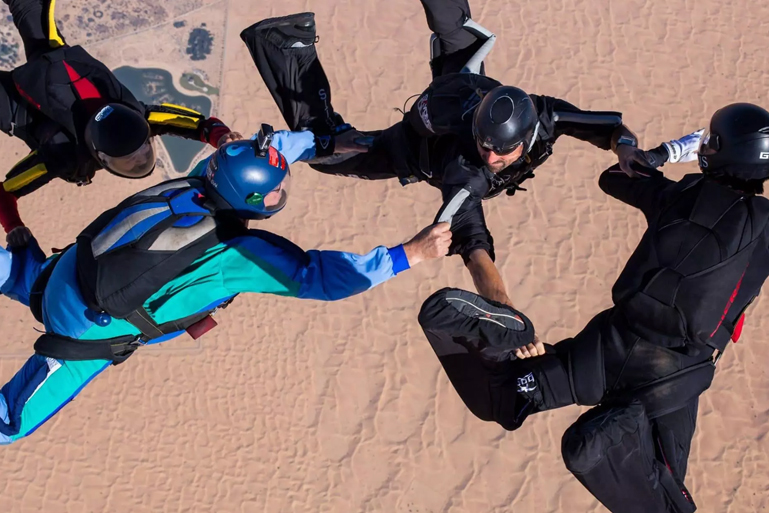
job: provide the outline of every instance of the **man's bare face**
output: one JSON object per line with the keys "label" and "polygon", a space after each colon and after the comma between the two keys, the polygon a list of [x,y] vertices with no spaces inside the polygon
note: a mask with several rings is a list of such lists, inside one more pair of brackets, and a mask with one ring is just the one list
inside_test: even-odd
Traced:
{"label": "man's bare face", "polygon": [[491,172],[497,174],[521,158],[523,151],[523,145],[521,144],[511,153],[504,155],[500,155],[491,150],[481,146],[480,142],[476,141],[479,154]]}

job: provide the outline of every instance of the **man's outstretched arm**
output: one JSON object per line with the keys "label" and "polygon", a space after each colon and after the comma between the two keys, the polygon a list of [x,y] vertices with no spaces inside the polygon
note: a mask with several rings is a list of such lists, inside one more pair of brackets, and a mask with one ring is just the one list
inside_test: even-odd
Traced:
{"label": "man's outstretched arm", "polygon": [[[486,225],[481,200],[488,190],[488,182],[484,170],[460,161],[449,164],[444,175],[444,202],[436,217],[437,222],[449,222],[453,239],[448,253],[461,255],[480,295],[497,302],[513,306],[502,277],[494,263],[494,252],[493,239]],[[533,344],[517,349],[515,355],[520,358],[545,354],[544,346],[537,340]]]}
{"label": "man's outstretched arm", "polygon": [[55,174],[49,170],[46,164],[46,160],[38,150],[32,152],[20,161],[11,169],[0,187],[0,224],[8,235],[7,242],[13,246],[22,245],[31,237],[31,233],[25,226],[20,216],[17,204],[17,199],[33,192],[52,180]]}
{"label": "man's outstretched arm", "polygon": [[206,143],[216,148],[220,145],[231,140],[241,139],[240,134],[231,131],[227,125],[217,118],[213,117],[207,118],[199,112],[182,106],[164,103],[160,105],[145,105],[145,115],[150,127],[153,136],[164,135],[172,135]]}
{"label": "man's outstretched arm", "polygon": [[636,135],[623,123],[622,113],[613,111],[596,111],[582,110],[567,101],[557,98],[545,96],[536,96],[537,106],[545,117],[550,116],[549,122],[554,124],[554,138],[565,135],[582,140],[604,150],[611,150],[617,155],[621,169],[629,175],[633,175],[632,165],[649,166],[643,151],[639,149]]}
{"label": "man's outstretched arm", "polygon": [[509,297],[502,277],[487,251],[483,249],[475,249],[470,253],[466,263],[466,266],[472,278],[478,294],[492,300],[512,306],[512,301]]}
{"label": "man's outstretched arm", "polygon": [[667,163],[683,163],[696,160],[701,138],[704,133],[704,129],[700,129],[679,139],[667,141],[652,149],[644,152],[645,159],[653,169],[634,167],[634,174],[629,174],[620,169],[619,165],[613,166],[603,172],[599,179],[599,185],[603,191],[621,201],[642,211],[648,219],[655,215],[664,201],[664,193],[674,182],[666,178],[661,172],[655,169]]}
{"label": "man's outstretched arm", "polygon": [[230,257],[223,266],[222,274],[225,286],[234,294],[244,292],[264,293],[327,301],[340,300],[366,291],[388,280],[425,260],[442,257],[447,253],[451,237],[448,224],[437,224],[426,228],[406,243],[392,247],[378,246],[368,253],[358,254],[340,251],[320,250],[305,251],[286,239],[271,233],[252,229],[249,234],[228,243],[237,251],[229,251]]}
{"label": "man's outstretched arm", "polygon": [[486,225],[482,204],[482,199],[488,191],[490,183],[487,171],[460,160],[448,165],[444,174],[443,189],[443,204],[436,217],[436,222],[447,222],[451,224],[452,240],[448,255],[460,254],[472,277],[479,295],[512,306],[501,276],[494,264],[494,248],[493,239]]}
{"label": "man's outstretched arm", "polygon": [[[509,297],[502,277],[491,258],[488,252],[482,249],[476,249],[471,252],[466,263],[467,268],[473,279],[478,294],[484,297],[513,307],[512,301]],[[544,355],[546,352],[544,346],[535,335],[535,340],[533,343],[520,347],[515,350],[515,355],[521,359],[530,357]]]}

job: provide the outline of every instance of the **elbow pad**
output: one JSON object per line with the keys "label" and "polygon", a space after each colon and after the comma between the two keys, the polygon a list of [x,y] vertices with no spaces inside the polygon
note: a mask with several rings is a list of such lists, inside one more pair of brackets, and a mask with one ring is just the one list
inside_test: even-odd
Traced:
{"label": "elbow pad", "polygon": [[195,110],[176,105],[164,103],[159,106],[154,106],[148,107],[147,121],[152,125],[165,125],[180,128],[195,130],[199,127],[200,123],[205,120],[205,116]]}
{"label": "elbow pad", "polygon": [[609,127],[616,127],[622,124],[622,117],[620,113],[614,112],[600,112],[582,111],[578,112],[558,111],[553,111],[553,122],[570,123],[589,125],[601,125]]}

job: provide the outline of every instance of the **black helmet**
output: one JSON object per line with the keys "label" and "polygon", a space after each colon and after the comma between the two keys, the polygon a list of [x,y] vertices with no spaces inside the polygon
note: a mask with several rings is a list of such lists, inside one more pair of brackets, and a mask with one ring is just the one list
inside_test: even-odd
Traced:
{"label": "black helmet", "polygon": [[493,151],[499,155],[510,154],[522,144],[523,148],[522,158],[527,154],[535,140],[539,124],[537,111],[530,97],[521,89],[510,86],[498,86],[487,93],[476,109],[473,120],[473,134],[481,146]]}
{"label": "black helmet", "polygon": [[99,110],[88,122],[85,129],[85,141],[94,158],[109,172],[122,177],[134,179],[148,176],[154,169],[156,160],[154,150],[149,139],[151,134],[150,127],[142,114],[122,104],[110,103]]}
{"label": "black helmet", "polygon": [[702,137],[699,152],[699,164],[702,171],[707,174],[728,175],[742,180],[769,179],[769,112],[759,106],[747,103],[735,103],[719,109],[711,119],[709,129]]}

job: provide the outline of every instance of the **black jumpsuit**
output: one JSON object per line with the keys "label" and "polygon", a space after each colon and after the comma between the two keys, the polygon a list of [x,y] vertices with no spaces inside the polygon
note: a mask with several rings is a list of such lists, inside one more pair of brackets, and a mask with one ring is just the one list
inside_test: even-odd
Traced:
{"label": "black jumpsuit", "polygon": [[[322,159],[310,163],[311,167],[324,173],[374,180],[396,178],[404,184],[416,181],[425,181],[442,190],[443,206],[436,217],[438,219],[452,199],[466,187],[474,192],[464,200],[452,219],[452,245],[449,254],[460,254],[466,260],[473,249],[486,249],[494,259],[493,239],[486,226],[481,199],[495,196],[506,189],[511,192],[551,155],[553,143],[563,134],[586,141],[604,150],[610,150],[613,133],[621,121],[621,113],[582,111],[564,100],[540,95],[530,95],[539,113],[539,135],[527,158],[527,162],[504,179],[492,175],[486,170],[477,149],[471,126],[472,115],[463,111],[452,114],[465,122],[453,133],[427,136],[420,116],[407,113],[402,121],[384,130],[364,132],[374,137],[372,146],[367,153]],[[259,71],[291,130],[311,129],[315,134],[329,134],[342,123],[341,116],[333,111],[328,81],[318,58],[314,43],[314,31],[302,41],[284,37],[268,28],[277,18],[260,22],[244,30],[241,36],[248,47]],[[422,0],[429,27],[438,37],[440,52],[431,63],[434,79],[458,73],[483,42],[462,27],[471,16],[467,0]],[[556,112],[578,113],[592,119],[585,123],[557,121]],[[491,86],[500,84],[487,78]]]}
{"label": "black jumpsuit", "polygon": [[215,144],[229,129],[215,117],[207,119],[200,113],[175,105],[148,106],[138,101],[128,89],[119,82],[109,69],[79,46],[69,47],[52,19],[55,2],[51,0],[3,0],[7,4],[23,42],[27,63],[9,72],[0,72],[0,130],[25,142],[32,151],[9,171],[0,191],[0,222],[7,231],[22,225],[16,205],[16,198],[30,194],[56,177],[80,185],[88,184],[101,166],[92,156],[84,142],[83,131],[90,116],[108,103],[121,103],[144,115],[150,126],[152,136],[168,134]]}
{"label": "black jumpsuit", "polygon": [[[600,406],[585,413],[564,436],[563,455],[567,466],[604,505],[615,513],[682,513],[695,511],[694,503],[683,484],[696,420],[699,395],[710,386],[717,361],[744,318],[744,311],[759,292],[769,273],[769,201],[762,197],[739,193],[697,173],[674,183],[658,172],[647,178],[630,178],[614,166],[601,175],[599,183],[604,192],[642,211],[650,225],[611,291],[615,306],[595,316],[579,334],[548,347],[545,356],[503,362],[481,357],[489,342],[479,333],[468,333],[458,316],[435,310],[437,293],[426,302],[419,318],[433,348],[458,394],[475,415],[511,430],[518,429],[530,414],[575,404]],[[621,424],[609,429],[609,440],[598,444],[598,432],[611,423],[613,417]],[[598,461],[597,452],[604,456],[604,468],[584,464]],[[593,450],[592,459],[584,457]]]}

